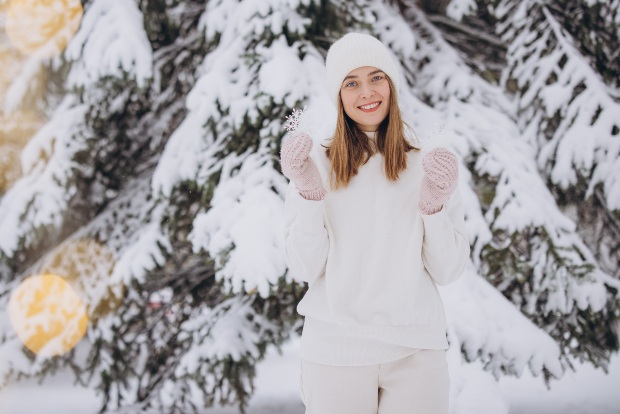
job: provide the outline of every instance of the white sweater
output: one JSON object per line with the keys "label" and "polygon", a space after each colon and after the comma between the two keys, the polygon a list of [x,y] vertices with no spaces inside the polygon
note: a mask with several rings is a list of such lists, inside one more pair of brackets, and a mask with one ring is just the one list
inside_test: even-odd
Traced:
{"label": "white sweater", "polygon": [[328,193],[323,201],[303,200],[291,182],[285,202],[285,233],[287,263],[293,276],[308,283],[308,290],[297,309],[305,318],[300,357],[313,362],[331,365],[369,365],[394,360],[412,353],[417,349],[447,349],[445,316],[442,302],[436,286],[451,283],[460,276],[469,256],[469,245],[465,232],[462,204],[458,189],[439,213],[424,216],[417,209],[418,200],[423,173],[422,166],[423,151],[409,151],[408,167],[395,182],[387,179],[384,174],[382,154],[374,154],[345,188],[330,191],[328,176],[330,164],[322,146],[315,145],[311,155],[318,168]]}

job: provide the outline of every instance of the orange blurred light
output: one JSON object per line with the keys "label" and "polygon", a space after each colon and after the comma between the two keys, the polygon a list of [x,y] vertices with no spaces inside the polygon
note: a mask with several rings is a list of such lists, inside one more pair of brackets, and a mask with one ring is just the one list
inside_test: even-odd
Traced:
{"label": "orange blurred light", "polygon": [[51,356],[60,355],[69,351],[84,337],[88,323],[88,319],[85,306],[80,298],[70,285],[61,277],[50,274],[28,277],[12,292],[9,303],[9,316],[13,327],[18,337],[28,349],[42,356]]}
{"label": "orange blurred light", "polygon": [[83,13],[83,9],[79,0],[11,0],[6,17],[6,31],[13,45],[23,53],[28,54],[38,53],[43,57],[51,57],[61,52],[67,45],[79,27]]}

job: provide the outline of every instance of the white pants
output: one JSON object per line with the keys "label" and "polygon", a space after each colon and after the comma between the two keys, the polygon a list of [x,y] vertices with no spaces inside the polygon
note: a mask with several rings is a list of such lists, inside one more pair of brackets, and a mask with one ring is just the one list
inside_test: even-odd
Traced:
{"label": "white pants", "polygon": [[368,366],[329,366],[301,360],[301,396],[306,408],[305,414],[448,414],[450,383],[446,358],[444,350],[420,350],[412,355],[392,362]]}

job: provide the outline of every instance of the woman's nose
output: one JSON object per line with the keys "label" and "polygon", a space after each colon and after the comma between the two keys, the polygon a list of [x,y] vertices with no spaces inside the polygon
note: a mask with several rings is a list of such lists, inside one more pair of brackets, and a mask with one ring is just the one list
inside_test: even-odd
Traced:
{"label": "woman's nose", "polygon": [[361,90],[361,97],[365,98],[370,97],[374,95],[374,90],[370,84],[363,84]]}

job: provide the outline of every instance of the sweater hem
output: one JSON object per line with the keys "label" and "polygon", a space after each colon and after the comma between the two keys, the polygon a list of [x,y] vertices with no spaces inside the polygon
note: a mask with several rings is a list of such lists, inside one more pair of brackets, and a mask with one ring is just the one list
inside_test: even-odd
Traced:
{"label": "sweater hem", "polygon": [[327,365],[344,366],[358,366],[371,365],[390,362],[410,355],[421,349],[447,349],[448,345],[443,324],[400,326],[350,326],[335,324],[307,316],[305,320],[300,351],[301,358],[313,362]]}

